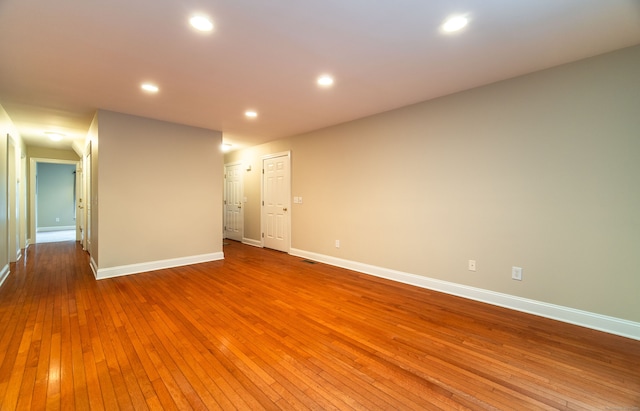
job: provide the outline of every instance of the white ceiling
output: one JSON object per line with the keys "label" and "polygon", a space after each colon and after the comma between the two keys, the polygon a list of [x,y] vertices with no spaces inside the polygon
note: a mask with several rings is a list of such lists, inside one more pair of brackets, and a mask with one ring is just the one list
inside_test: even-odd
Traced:
{"label": "white ceiling", "polygon": [[[0,101],[27,144],[44,145],[44,130],[60,131],[72,138],[84,138],[94,113],[99,108],[223,131],[224,140],[238,148],[305,132],[640,43],[640,0],[349,0],[297,1],[287,0],[0,0]],[[444,35],[439,28],[446,17],[463,13],[471,19],[468,27],[453,35]],[[208,14],[216,26],[210,34],[196,33],[187,23],[194,12]],[[317,76],[328,72],[336,78],[333,88],[321,89],[314,83]],[[161,89],[157,95],[144,94],[139,88],[142,81],[154,81]],[[260,114],[256,120],[247,120],[242,113],[253,108]],[[69,138],[61,145],[69,147]]]}

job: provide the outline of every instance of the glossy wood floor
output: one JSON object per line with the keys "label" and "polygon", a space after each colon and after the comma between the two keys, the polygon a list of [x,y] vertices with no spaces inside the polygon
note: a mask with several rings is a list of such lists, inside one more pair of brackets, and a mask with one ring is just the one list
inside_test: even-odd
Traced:
{"label": "glossy wood floor", "polygon": [[73,242],[32,245],[0,289],[0,410],[86,409],[234,409],[249,410],[270,409],[365,410],[482,409],[638,410],[640,406],[640,342],[383,280],[234,242],[224,248],[226,260],[96,282],[89,268],[87,255]]}

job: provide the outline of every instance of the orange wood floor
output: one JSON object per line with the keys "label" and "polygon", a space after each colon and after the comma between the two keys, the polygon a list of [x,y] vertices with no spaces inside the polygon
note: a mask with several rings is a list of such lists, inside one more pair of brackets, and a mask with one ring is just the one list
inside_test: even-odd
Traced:
{"label": "orange wood floor", "polygon": [[321,264],[310,264],[293,256],[231,242],[225,249],[226,260],[99,281],[94,280],[86,255],[75,242],[32,245],[0,289],[0,410],[86,409],[212,409],[421,410],[425,409],[522,410],[529,409],[592,410],[640,410],[640,342],[368,276]]}

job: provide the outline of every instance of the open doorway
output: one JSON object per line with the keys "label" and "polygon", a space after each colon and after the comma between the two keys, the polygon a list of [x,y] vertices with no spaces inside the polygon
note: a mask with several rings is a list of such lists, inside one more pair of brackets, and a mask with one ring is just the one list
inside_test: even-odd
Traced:
{"label": "open doorway", "polygon": [[77,166],[78,162],[61,160],[32,159],[31,166],[31,185],[32,189],[30,236],[32,243],[68,241],[76,241],[78,224],[77,217]]}

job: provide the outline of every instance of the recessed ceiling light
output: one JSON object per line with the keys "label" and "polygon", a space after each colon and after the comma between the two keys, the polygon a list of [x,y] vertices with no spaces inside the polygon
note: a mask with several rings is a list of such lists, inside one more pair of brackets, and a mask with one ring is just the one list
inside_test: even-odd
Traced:
{"label": "recessed ceiling light", "polygon": [[63,134],[56,132],[55,132],[48,131],[44,133],[53,141],[60,141],[64,138],[64,134]]}
{"label": "recessed ceiling light", "polygon": [[141,85],[141,88],[145,91],[152,93],[157,93],[159,90],[158,86],[155,85],[150,83],[145,83]]}
{"label": "recessed ceiling light", "polygon": [[213,30],[213,24],[210,19],[202,15],[196,15],[191,17],[189,21],[192,27],[200,31],[204,32],[208,32]]}
{"label": "recessed ceiling light", "polygon": [[455,16],[448,19],[443,23],[442,28],[445,32],[449,32],[449,33],[458,31],[465,27],[468,24],[469,20],[466,16]]}
{"label": "recessed ceiling light", "polygon": [[327,75],[321,75],[317,80],[317,84],[324,87],[328,87],[332,85],[334,83],[334,79],[331,76]]}
{"label": "recessed ceiling light", "polygon": [[251,110],[249,110],[245,112],[245,116],[249,118],[256,118],[258,114],[256,113],[258,112]]}

